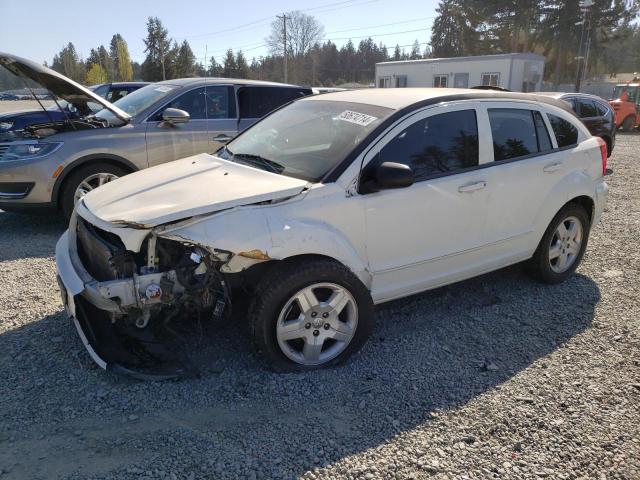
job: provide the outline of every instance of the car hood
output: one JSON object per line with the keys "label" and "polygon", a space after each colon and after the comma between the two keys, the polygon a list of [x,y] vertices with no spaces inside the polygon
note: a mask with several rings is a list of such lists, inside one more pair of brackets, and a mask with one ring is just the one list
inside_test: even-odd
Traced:
{"label": "car hood", "polygon": [[17,118],[24,116],[31,115],[35,113],[43,113],[42,110],[34,109],[29,110],[24,110],[5,112],[0,113],[0,121]]}
{"label": "car hood", "polygon": [[309,185],[306,181],[272,173],[221,159],[207,154],[200,154],[134,173],[104,185],[83,197],[83,205],[91,215],[106,223],[143,228],[149,228],[199,215],[215,212],[239,206],[289,198],[302,192]]}
{"label": "car hood", "polygon": [[57,97],[65,100],[77,108],[79,112],[89,113],[89,109],[87,105],[90,102],[96,103],[111,111],[114,115],[124,121],[128,121],[131,117],[125,112],[91,91],[66,77],[48,68],[31,61],[9,54],[0,52],[0,65],[19,78],[32,81],[44,88]]}

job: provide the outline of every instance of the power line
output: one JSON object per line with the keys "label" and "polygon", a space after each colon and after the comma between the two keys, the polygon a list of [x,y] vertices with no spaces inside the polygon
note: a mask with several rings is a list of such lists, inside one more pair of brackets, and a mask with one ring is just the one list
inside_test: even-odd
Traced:
{"label": "power line", "polygon": [[342,40],[351,40],[356,39],[371,38],[385,36],[400,34],[418,32],[423,32],[426,30],[423,28],[419,29],[409,30],[395,32],[391,32],[379,34],[356,37],[350,36],[351,37],[346,37],[330,39],[331,41]]}
{"label": "power line", "polygon": [[410,20],[396,22],[384,24],[375,25],[371,26],[354,28],[343,30],[328,32],[327,35],[330,35],[339,33],[343,33],[353,31],[363,30],[389,26],[402,24],[413,23],[425,20],[437,18],[432,16],[430,17],[423,17]]}

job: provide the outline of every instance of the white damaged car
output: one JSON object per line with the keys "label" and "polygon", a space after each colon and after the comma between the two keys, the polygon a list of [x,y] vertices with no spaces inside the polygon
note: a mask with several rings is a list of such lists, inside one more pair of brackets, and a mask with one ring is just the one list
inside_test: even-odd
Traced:
{"label": "white damaged car", "polygon": [[202,154],[134,173],[92,191],[78,203],[68,229],[58,242],[56,253],[59,281],[67,310],[92,358],[103,368],[134,375],[167,377],[185,374],[186,369],[172,363],[169,369],[156,348],[158,332],[177,320],[225,318],[237,296],[251,295],[246,321],[258,351],[273,368],[280,371],[315,369],[340,363],[363,347],[374,326],[374,305],[525,261],[534,277],[548,283],[562,282],[576,270],[584,253],[591,228],[598,222],[606,202],[606,145],[589,133],[564,102],[531,94],[453,89],[373,89],[332,93],[300,99],[270,114],[213,155]]}

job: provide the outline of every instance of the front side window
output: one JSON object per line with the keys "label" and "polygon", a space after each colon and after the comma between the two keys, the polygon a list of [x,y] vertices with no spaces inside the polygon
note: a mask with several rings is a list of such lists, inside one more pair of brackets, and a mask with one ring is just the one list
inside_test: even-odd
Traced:
{"label": "front side window", "polygon": [[[494,161],[506,160],[525,156],[543,151],[539,146],[539,141],[537,132],[543,125],[537,126],[534,117],[534,111],[522,109],[497,108],[495,109],[488,109],[489,119],[493,138],[494,156]],[[541,143],[545,147],[544,138]]]}
{"label": "front side window", "polygon": [[389,162],[402,163],[411,167],[417,181],[467,169],[478,165],[478,134],[475,110],[462,110],[435,115],[419,120],[408,127],[381,149],[377,162]]}
{"label": "front side window", "polygon": [[579,117],[584,118],[594,117],[598,116],[597,110],[593,101],[587,100],[578,100],[577,102],[579,105]]}
{"label": "front side window", "polygon": [[485,86],[499,86],[499,80],[500,74],[498,73],[484,73],[481,78],[482,80],[482,85]]}
{"label": "front side window", "polygon": [[446,88],[447,86],[447,82],[448,76],[446,75],[435,75],[434,78],[434,85],[432,85],[436,88]]}
{"label": "front side window", "polygon": [[[190,120],[197,120],[206,119],[206,105],[205,88],[203,87],[191,90],[179,96],[166,105],[163,110],[167,108],[173,108],[183,110],[190,114]],[[154,120],[161,120],[162,116],[162,112],[160,112],[155,116]]]}
{"label": "front side window", "polygon": [[367,104],[314,99],[293,103],[271,114],[245,131],[216,153],[222,158],[244,163],[276,173],[315,182],[319,181],[330,171],[344,160],[379,125],[396,110]]}
{"label": "front side window", "polygon": [[555,135],[557,143],[559,148],[568,147],[576,145],[578,141],[578,129],[568,121],[562,118],[552,114],[547,114],[549,120]]}
{"label": "front side window", "polygon": [[289,102],[307,95],[308,93],[305,89],[278,87],[242,87],[239,92],[240,118],[261,118],[272,111]]}

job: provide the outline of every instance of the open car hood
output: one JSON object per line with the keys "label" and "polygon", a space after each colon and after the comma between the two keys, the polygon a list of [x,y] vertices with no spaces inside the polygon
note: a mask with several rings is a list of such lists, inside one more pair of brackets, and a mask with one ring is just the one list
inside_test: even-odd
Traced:
{"label": "open car hood", "polygon": [[199,154],[134,173],[104,185],[83,197],[83,207],[100,220],[115,225],[142,228],[149,228],[199,215],[211,213],[239,206],[289,198],[302,192],[309,185],[307,181],[276,174],[228,161],[206,154]]}
{"label": "open car hood", "polygon": [[25,80],[30,80],[45,88],[52,94],[68,102],[79,110],[80,114],[87,115],[92,112],[87,105],[90,102],[99,104],[113,113],[117,117],[126,122],[131,118],[130,115],[84,87],[64,76],[48,68],[26,59],[9,54],[0,52],[0,66],[5,68],[13,74]]}

